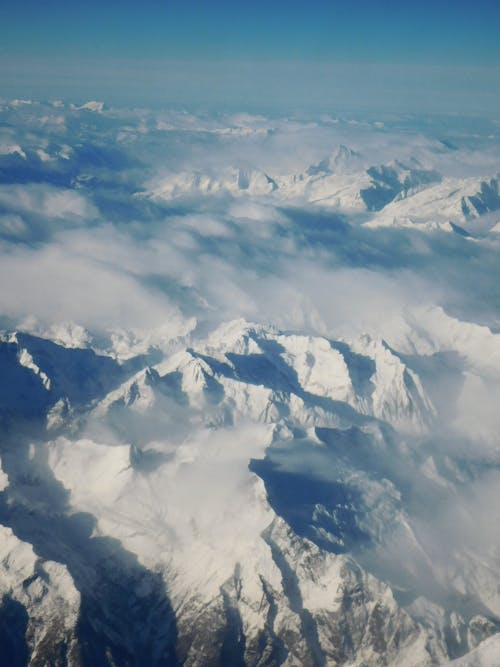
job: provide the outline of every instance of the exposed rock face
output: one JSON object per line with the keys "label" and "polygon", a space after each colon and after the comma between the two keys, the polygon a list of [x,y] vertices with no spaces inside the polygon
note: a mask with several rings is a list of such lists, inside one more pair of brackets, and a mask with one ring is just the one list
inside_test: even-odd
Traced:
{"label": "exposed rock face", "polygon": [[0,650],[5,665],[45,665],[82,664],[77,635],[77,626],[80,608],[80,595],[66,567],[54,561],[46,561],[36,556],[31,545],[18,539],[9,528],[0,525],[0,617],[1,621]]}

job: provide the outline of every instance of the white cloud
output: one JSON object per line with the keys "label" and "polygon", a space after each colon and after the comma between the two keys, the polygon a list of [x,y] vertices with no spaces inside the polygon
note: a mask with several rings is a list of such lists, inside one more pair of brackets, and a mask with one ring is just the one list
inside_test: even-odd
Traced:
{"label": "white cloud", "polygon": [[76,220],[80,218],[87,223],[97,216],[97,209],[82,195],[72,190],[57,188],[45,185],[0,185],[0,206],[7,207],[17,212],[34,214],[47,219],[47,226],[50,227],[51,219],[59,219]]}
{"label": "white cloud", "polygon": [[0,267],[0,283],[11,286],[9,290],[2,290],[0,297],[0,312],[18,320],[28,315],[32,315],[48,324],[69,320],[87,327],[101,330],[118,327],[156,328],[168,321],[172,321],[172,329],[183,329],[182,319],[176,307],[165,297],[142,286],[131,276],[112,267],[106,267],[93,259],[72,253],[70,247],[53,244],[49,247],[38,249],[19,249],[2,253]]}

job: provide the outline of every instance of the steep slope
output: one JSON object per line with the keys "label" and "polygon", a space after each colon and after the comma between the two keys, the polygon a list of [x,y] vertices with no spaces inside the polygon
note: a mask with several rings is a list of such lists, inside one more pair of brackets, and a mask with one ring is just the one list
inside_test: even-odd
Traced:
{"label": "steep slope", "polygon": [[453,661],[449,663],[449,667],[489,667],[497,663],[500,647],[500,635],[496,634],[483,642],[468,655]]}
{"label": "steep slope", "polygon": [[[453,582],[421,557],[429,545],[418,527],[423,496],[439,498],[445,484],[454,494],[451,473],[429,465],[428,453],[414,446],[436,419],[436,410],[415,370],[386,343],[365,336],[350,343],[287,333],[240,320],[224,324],[198,345],[173,354],[155,366],[138,371],[75,348],[60,352],[54,344],[31,337],[11,336],[12,363],[43,392],[48,434],[4,445],[3,464],[6,470],[1,515],[14,550],[18,540],[33,540],[33,521],[39,525],[31,549],[43,563],[58,559],[81,600],[60,641],[76,652],[68,664],[107,664],[107,654],[119,665],[142,655],[146,665],[261,665],[435,665],[466,650],[495,630],[495,607],[485,594],[489,578],[472,590],[468,608],[453,609]],[[97,364],[87,389],[81,388],[73,363]],[[14,619],[6,597],[9,624],[22,617],[31,619],[35,612],[26,601],[13,597],[21,606]],[[23,390],[8,415],[22,417],[32,397]],[[54,354],[68,354],[65,376],[53,364]],[[125,639],[125,618],[132,612],[137,633]],[[102,397],[101,371],[117,387]],[[407,552],[406,562],[386,567],[402,548]],[[26,578],[14,575],[8,595]],[[134,601],[133,613],[122,597],[127,590]],[[424,602],[407,604],[405,596],[412,601],[419,592]],[[439,596],[427,585],[439,580]],[[458,627],[459,640],[452,640],[451,627]],[[57,406],[79,405],[77,413]],[[473,557],[462,564],[462,571],[476,562]],[[393,429],[409,434],[407,443]],[[153,629],[162,617],[164,628]],[[130,379],[118,384],[125,371]]]}
{"label": "steep slope", "polygon": [[[412,192],[403,193],[384,206],[380,213],[373,217],[366,225],[373,227],[395,226],[408,227],[414,225],[416,229],[431,230],[439,228],[450,231],[450,223],[455,225],[451,230],[457,231],[455,227],[473,221],[481,216],[498,210],[500,206],[500,199],[498,195],[498,179],[494,178],[486,180],[476,178],[460,179],[446,178],[436,184],[431,183],[428,187]],[[475,229],[472,222],[469,229]]]}
{"label": "steep slope", "polygon": [[352,213],[371,212],[372,216],[365,224],[370,227],[412,227],[423,232],[441,230],[468,234],[460,225],[500,209],[500,198],[498,190],[498,178],[462,178],[442,177],[435,169],[425,168],[415,157],[405,161],[394,160],[384,164],[366,167],[359,154],[341,144],[331,155],[299,172],[294,173],[276,172],[268,174],[257,168],[248,169],[236,168],[226,169],[219,173],[177,173],[166,177],[138,195],[157,201],[197,196],[218,195],[244,196],[251,198],[272,198],[297,204],[305,202]]}
{"label": "steep slope", "polygon": [[58,562],[42,560],[35,554],[31,545],[16,538],[11,529],[0,525],[0,629],[0,652],[3,664],[15,667],[26,664],[35,665],[55,664],[64,660],[73,665],[81,664],[76,631],[80,608],[80,595],[66,568]]}

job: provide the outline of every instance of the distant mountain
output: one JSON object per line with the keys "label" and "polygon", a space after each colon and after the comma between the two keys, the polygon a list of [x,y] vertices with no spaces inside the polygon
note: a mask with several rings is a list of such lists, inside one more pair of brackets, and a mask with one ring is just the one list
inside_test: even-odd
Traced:
{"label": "distant mountain", "polygon": [[368,210],[379,210],[398,197],[406,197],[412,192],[441,180],[438,172],[423,169],[418,161],[413,159],[409,166],[398,161],[377,167],[371,167],[366,171],[372,180],[370,187],[361,190],[361,196]]}
{"label": "distant mountain", "polygon": [[414,157],[406,163],[396,160],[383,165],[363,169],[361,155],[342,145],[329,156],[298,173],[268,173],[255,169],[226,169],[220,174],[206,174],[200,172],[172,174],[140,195],[157,200],[171,200],[176,198],[215,195],[247,196],[261,198],[271,197],[295,203],[303,200],[324,207],[333,207],[345,212],[369,211],[375,214],[367,222],[368,226],[414,227],[420,231],[452,231],[469,235],[468,231],[460,231],[463,223],[500,209],[500,200],[497,177],[486,180],[476,178],[460,179],[442,178],[437,171],[424,168]]}

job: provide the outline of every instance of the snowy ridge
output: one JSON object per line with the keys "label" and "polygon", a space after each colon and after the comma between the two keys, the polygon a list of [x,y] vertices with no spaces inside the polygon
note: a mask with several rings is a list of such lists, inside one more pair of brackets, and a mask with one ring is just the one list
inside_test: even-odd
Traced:
{"label": "snowy ridge", "polygon": [[[71,374],[61,377],[56,355],[82,356],[83,350],[59,347],[18,333],[7,345],[26,344],[30,357],[17,353],[13,359],[47,394],[48,441],[29,444],[25,461],[7,452],[5,490],[50,517],[51,510],[41,502],[48,489],[60,486],[67,495],[68,511],[94,517],[93,539],[116,539],[125,551],[136,556],[140,568],[160,573],[168,592],[168,605],[175,620],[177,655],[184,665],[218,664],[221,650],[225,660],[256,664],[264,656],[280,656],[280,665],[318,664],[430,665],[445,661],[448,651],[446,621],[436,621],[433,640],[418,611],[401,609],[389,587],[345,554],[364,543],[385,549],[396,538],[414,552],[407,564],[417,567],[423,546],[407,524],[411,519],[402,505],[400,459],[411,467],[414,454],[386,430],[389,425],[416,437],[424,433],[437,413],[418,376],[388,344],[365,335],[351,343],[289,333],[239,320],[224,324],[193,347],[172,354],[156,365],[133,372],[120,384],[124,368],[113,362],[115,388],[99,399],[100,385],[93,382],[85,393],[75,393]],[[295,487],[305,495],[297,505],[287,500],[282,480],[296,475]],[[496,612],[496,606],[486,595],[490,575],[470,593]],[[441,473],[427,462],[429,486],[444,484]],[[299,476],[302,459],[312,474],[312,484]],[[81,644],[75,624],[67,620],[72,643]],[[445,580],[437,562],[435,573],[443,586],[453,586],[453,578]],[[339,487],[330,498],[322,489],[327,480]],[[166,651],[172,636],[167,633],[155,639]],[[468,619],[460,617],[461,637],[468,633]],[[348,453],[346,436],[361,449]],[[102,363],[89,350],[82,359]],[[70,403],[81,405],[78,416],[67,408]],[[394,464],[382,463],[389,448]],[[374,473],[378,454],[383,476]],[[38,351],[46,346],[51,355],[43,358]],[[21,513],[16,530],[25,531]],[[107,650],[117,651],[111,635]],[[71,569],[84,566],[72,557]],[[20,600],[31,615],[31,606]]]}
{"label": "snowy ridge", "polygon": [[152,405],[156,388],[163,392],[174,387],[191,406],[220,404],[220,414],[235,411],[232,420],[246,418],[277,422],[285,404],[290,415],[300,423],[321,424],[320,413],[328,420],[326,403],[314,397],[347,404],[363,415],[369,415],[388,422],[399,428],[420,431],[433,419],[435,411],[431,401],[425,394],[417,374],[406,366],[386,344],[366,336],[349,346],[343,342],[332,342],[324,338],[283,334],[241,321],[234,321],[219,328],[197,349],[190,349],[177,353],[166,361],[143,373],[105,400],[105,405],[119,401],[136,409],[146,409]]}
{"label": "snowy ridge", "polygon": [[207,174],[185,172],[172,175],[159,185],[155,186],[154,190],[140,194],[153,199],[174,199],[182,196],[199,194],[204,195],[215,195],[219,193],[229,193],[233,195],[243,194],[256,195],[266,195],[274,191],[277,187],[272,178],[265,173],[255,169],[249,170],[235,168],[226,170],[221,176],[211,176]]}
{"label": "snowy ridge", "polygon": [[339,114],[274,116],[115,108],[94,100],[76,104],[19,100],[0,102],[0,279],[6,288],[0,291],[0,661],[10,667],[181,667],[425,667],[497,663],[500,624],[499,449],[500,354],[499,191],[498,125],[493,119],[446,116]]}
{"label": "snowy ridge", "polygon": [[80,608],[80,596],[66,568],[59,563],[52,561],[44,561],[35,554],[31,545],[18,539],[9,528],[0,525],[0,570],[1,574],[0,593],[3,620],[17,620],[18,634],[9,636],[4,630],[0,631],[0,641],[2,648],[2,660],[14,664],[21,658],[30,659],[33,664],[57,660],[59,655],[66,654],[72,663],[77,664],[78,656],[78,646],[75,634]]}
{"label": "snowy ridge", "polygon": [[482,642],[479,646],[466,656],[448,663],[449,667],[489,667],[495,664],[498,658],[500,639],[500,635],[498,633]]}
{"label": "snowy ridge", "polygon": [[366,223],[369,227],[392,226],[414,227],[421,231],[457,231],[456,226],[500,209],[500,197],[498,189],[498,178],[443,178],[434,170],[425,168],[413,157],[407,164],[396,160],[384,165],[361,168],[359,154],[342,145],[333,154],[297,173],[266,173],[257,169],[230,168],[219,175],[186,172],[173,174],[139,195],[157,200],[169,200],[187,196],[226,194],[262,198],[271,196],[297,203],[302,200],[318,205],[337,208],[346,212],[374,211],[373,217]]}

